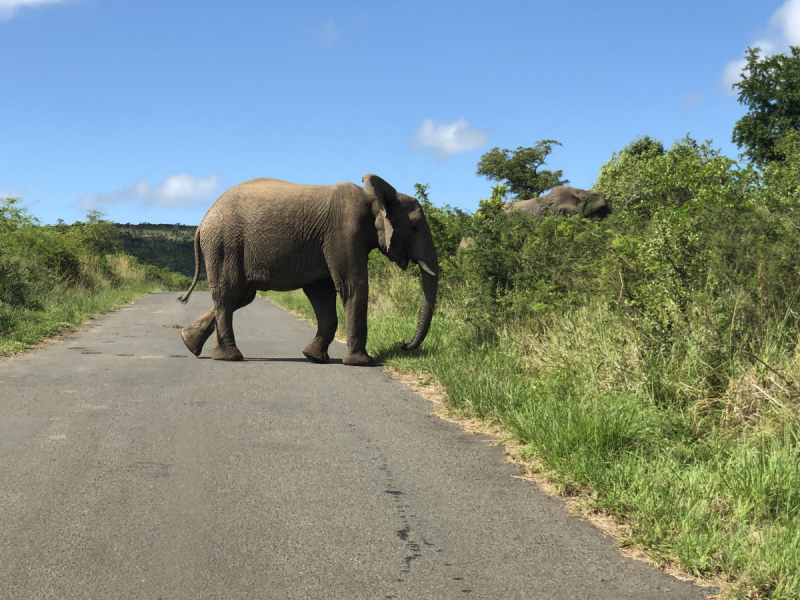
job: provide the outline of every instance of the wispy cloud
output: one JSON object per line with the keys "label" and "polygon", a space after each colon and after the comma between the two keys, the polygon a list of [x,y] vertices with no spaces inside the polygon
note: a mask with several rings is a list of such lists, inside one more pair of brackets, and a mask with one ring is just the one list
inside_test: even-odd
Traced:
{"label": "wispy cloud", "polygon": [[324,24],[317,28],[316,35],[316,39],[319,44],[323,46],[329,46],[333,44],[337,38],[341,37],[342,31],[336,28],[335,18],[331,17],[326,20]]}
{"label": "wispy cloud", "polygon": [[132,185],[110,193],[91,193],[82,195],[77,201],[78,205],[88,210],[103,210],[110,206],[139,201],[145,206],[160,208],[181,208],[190,206],[196,203],[208,200],[214,196],[219,187],[219,176],[215,174],[202,178],[186,174],[168,175],[160,184],[153,186],[144,177]]}
{"label": "wispy cloud", "polygon": [[[783,52],[791,45],[800,45],[800,0],[788,0],[773,13],[765,29],[760,32],[760,36],[749,47],[759,47],[762,51],[762,55]],[[730,61],[723,70],[719,84],[728,95],[736,95],[736,91],[732,89],[732,85],[740,81],[747,61],[743,57]]]}
{"label": "wispy cloud", "polygon": [[23,188],[13,188],[0,185],[0,198],[24,198],[27,194],[27,190]]}
{"label": "wispy cloud", "polygon": [[39,6],[51,4],[59,4],[64,3],[69,0],[0,0],[0,21],[8,20],[14,17],[21,8]]}
{"label": "wispy cloud", "polygon": [[419,149],[425,148],[430,149],[436,160],[441,160],[448,156],[462,153],[479,148],[487,143],[489,136],[488,132],[471,129],[468,122],[463,118],[451,123],[438,123],[431,119],[425,119],[412,136],[411,143],[412,148]]}
{"label": "wispy cloud", "polygon": [[701,102],[705,99],[706,95],[702,92],[689,92],[684,98],[680,104],[685,107],[692,106]]}
{"label": "wispy cloud", "polygon": [[354,18],[345,18],[343,26],[332,16],[319,25],[314,30],[314,38],[319,45],[325,47],[330,47],[340,39],[345,33],[348,35],[352,34],[355,28],[366,25],[370,20],[370,14],[367,12],[361,12]]}

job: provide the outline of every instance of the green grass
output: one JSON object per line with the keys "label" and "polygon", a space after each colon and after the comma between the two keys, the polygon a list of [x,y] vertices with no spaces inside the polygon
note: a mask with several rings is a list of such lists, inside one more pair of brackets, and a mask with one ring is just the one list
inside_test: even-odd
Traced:
{"label": "green grass", "polygon": [[49,336],[80,324],[86,320],[130,302],[148,293],[171,290],[188,289],[189,278],[150,266],[138,264],[133,258],[123,255],[105,257],[111,274],[98,268],[100,261],[85,260],[81,266],[81,281],[75,285],[56,285],[33,295],[24,306],[0,305],[0,357],[24,351]]}
{"label": "green grass", "polygon": [[0,356],[21,352],[49,336],[75,326],[106,311],[112,310],[154,291],[160,291],[160,286],[139,284],[117,289],[108,289],[95,291],[71,290],[50,294],[45,298],[40,310],[22,309],[14,309],[12,331],[0,337]]}
{"label": "green grass", "polygon": [[[581,496],[587,508],[604,511],[626,522],[631,535],[619,543],[640,545],[660,564],[673,564],[698,577],[724,582],[729,597],[787,599],[800,597],[800,435],[795,392],[770,371],[743,362],[726,375],[727,388],[716,398],[692,401],[693,369],[703,368],[690,347],[681,365],[641,360],[639,335],[622,316],[600,305],[572,309],[545,322],[499,323],[491,327],[471,321],[457,291],[439,306],[428,338],[419,350],[407,354],[394,343],[413,334],[418,287],[410,274],[385,274],[371,281],[368,351],[389,369],[414,373],[445,388],[450,412],[500,425],[524,446],[523,455],[542,466],[561,493]],[[302,292],[264,293],[266,297],[310,319],[314,314]],[[340,335],[345,323],[340,305]]]}

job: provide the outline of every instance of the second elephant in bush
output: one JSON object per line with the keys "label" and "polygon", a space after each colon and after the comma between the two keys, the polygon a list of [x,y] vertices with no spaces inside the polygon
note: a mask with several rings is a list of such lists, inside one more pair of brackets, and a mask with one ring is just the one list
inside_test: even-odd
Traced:
{"label": "second elephant in bush", "polygon": [[507,204],[504,210],[521,210],[539,216],[550,214],[557,214],[570,215],[577,214],[590,219],[603,219],[613,211],[610,203],[599,191],[585,190],[568,186],[559,186],[553,188],[551,192],[537,198]]}
{"label": "second elephant in bush", "polygon": [[[557,214],[570,216],[577,214],[589,219],[600,220],[611,214],[612,210],[611,204],[600,192],[592,190],[585,190],[568,186],[558,186],[553,188],[549,194],[528,200],[506,203],[503,208],[506,212],[521,211],[537,216]],[[470,248],[474,243],[473,237],[464,237],[460,243],[460,248]]]}

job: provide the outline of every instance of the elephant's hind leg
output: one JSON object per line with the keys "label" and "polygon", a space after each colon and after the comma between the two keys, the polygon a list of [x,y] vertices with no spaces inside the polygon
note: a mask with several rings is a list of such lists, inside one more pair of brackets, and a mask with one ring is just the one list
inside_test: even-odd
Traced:
{"label": "elephant's hind leg", "polygon": [[317,321],[318,327],[316,335],[310,344],[303,350],[303,354],[310,360],[317,363],[328,364],[330,360],[327,350],[334,338],[338,325],[338,321],[336,309],[336,290],[332,280],[325,280],[303,287],[304,291],[313,307]]}
{"label": "elephant's hind leg", "polygon": [[[213,308],[200,317],[190,326],[182,329],[181,334],[182,339],[187,348],[196,356],[199,356],[205,343],[214,331],[216,323],[215,316],[215,309]],[[241,308],[251,303],[255,297],[257,291],[253,290],[245,294],[241,299],[236,308]]]}
{"label": "elephant's hind leg", "polygon": [[252,302],[256,294],[255,289],[247,289],[237,300],[235,304],[230,302],[229,297],[217,297],[214,293],[216,332],[216,344],[212,351],[212,359],[216,360],[239,361],[243,360],[243,355],[236,346],[232,323],[234,311]]}
{"label": "elephant's hind leg", "polygon": [[181,330],[181,336],[184,343],[192,354],[199,356],[205,343],[214,331],[215,327],[215,311],[213,308],[195,320],[193,324]]}

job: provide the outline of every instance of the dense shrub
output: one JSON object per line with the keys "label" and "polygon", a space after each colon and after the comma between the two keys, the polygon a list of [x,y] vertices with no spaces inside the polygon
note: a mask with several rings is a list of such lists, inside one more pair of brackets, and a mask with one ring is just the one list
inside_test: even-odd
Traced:
{"label": "dense shrub", "polygon": [[456,253],[462,239],[470,232],[472,218],[466,211],[446,205],[440,207],[433,204],[428,197],[429,184],[415,184],[415,194],[423,209],[428,223],[432,233],[440,262],[444,263]]}
{"label": "dense shrub", "polygon": [[89,314],[106,309],[139,293],[157,289],[186,289],[190,283],[189,278],[164,268],[138,264],[137,259],[119,253],[118,230],[113,224],[103,220],[100,213],[90,212],[85,222],[77,222],[72,225],[41,226],[15,199],[0,199],[0,353],[14,352],[50,333],[54,333],[71,323],[79,322]]}

